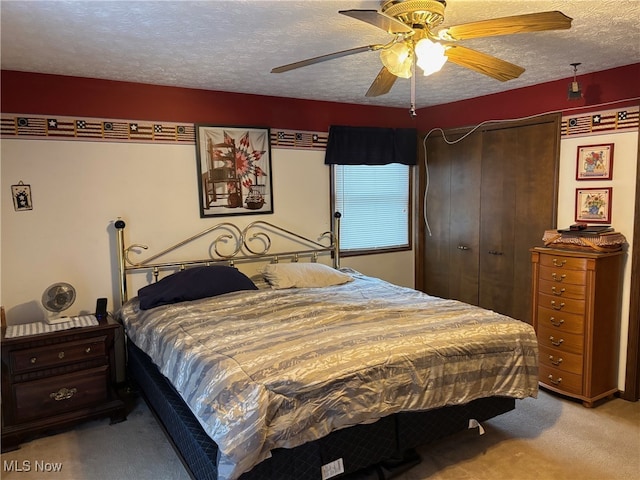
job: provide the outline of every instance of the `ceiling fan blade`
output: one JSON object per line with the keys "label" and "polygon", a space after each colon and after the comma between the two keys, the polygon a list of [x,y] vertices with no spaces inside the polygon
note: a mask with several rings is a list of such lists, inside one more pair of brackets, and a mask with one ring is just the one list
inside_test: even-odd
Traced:
{"label": "ceiling fan blade", "polygon": [[372,25],[384,30],[388,33],[394,34],[403,33],[414,33],[413,29],[404,23],[390,16],[375,10],[362,10],[352,9],[339,11],[339,13],[356,19]]}
{"label": "ceiling fan blade", "polygon": [[383,47],[382,45],[370,45],[366,46],[363,46],[319,56],[273,68],[270,73],[283,73],[295,69],[342,57],[369,51],[376,51]]}
{"label": "ceiling fan blade", "polygon": [[373,82],[368,90],[365,95],[367,97],[374,97],[378,96],[383,95],[389,92],[398,77],[390,72],[387,68],[383,66],[381,70]]}
{"label": "ceiling fan blade", "polygon": [[526,14],[492,19],[488,20],[468,23],[446,28],[440,31],[438,35],[441,39],[450,41],[492,36],[541,31],[567,29],[571,27],[572,18],[568,17],[561,12],[557,11],[550,11],[530,14]]}
{"label": "ceiling fan blade", "polygon": [[526,69],[508,62],[463,46],[455,45],[447,47],[445,54],[450,61],[456,64],[473,70],[501,81],[507,81],[519,77]]}

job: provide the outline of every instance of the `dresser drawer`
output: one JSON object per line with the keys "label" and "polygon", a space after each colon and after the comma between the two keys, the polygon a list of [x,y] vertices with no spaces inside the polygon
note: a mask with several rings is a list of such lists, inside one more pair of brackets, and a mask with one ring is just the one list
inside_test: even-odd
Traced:
{"label": "dresser drawer", "polygon": [[573,394],[580,395],[582,394],[582,376],[564,371],[557,368],[553,368],[542,364],[539,367],[539,381],[544,384],[562,391]]}
{"label": "dresser drawer", "polygon": [[581,375],[583,370],[583,359],[582,355],[567,352],[563,352],[558,350],[540,346],[539,353],[539,360],[541,365],[546,365],[547,367],[554,368],[574,374]]}
{"label": "dresser drawer", "polygon": [[558,329],[543,327],[539,327],[538,332],[538,341],[540,346],[555,349],[559,351],[574,353],[581,355],[584,350],[584,337],[580,335],[558,331]]}
{"label": "dresser drawer", "polygon": [[563,284],[586,285],[586,271],[561,269],[552,267],[539,266],[540,270],[539,279],[541,280],[553,282],[557,284]]}
{"label": "dresser drawer", "polygon": [[540,280],[538,288],[539,293],[541,293],[562,298],[568,298],[580,300],[584,300],[586,293],[586,286],[579,284],[573,284],[567,283],[559,284],[559,282],[544,280]]}
{"label": "dresser drawer", "polygon": [[542,327],[557,329],[557,333],[566,332],[582,335],[584,332],[584,315],[580,314],[574,314],[562,311],[562,312],[549,308],[539,307],[537,311],[537,326]]}
{"label": "dresser drawer", "polygon": [[541,307],[550,309],[559,313],[564,313],[564,312],[582,315],[585,311],[585,301],[568,298],[564,298],[551,295],[547,295],[540,293],[538,295],[538,306]]}
{"label": "dresser drawer", "polygon": [[12,389],[15,400],[15,420],[19,422],[44,417],[49,417],[53,415],[77,409],[81,407],[105,401],[108,396],[108,366],[104,366],[79,372],[33,381],[15,384]]}
{"label": "dresser drawer", "polygon": [[10,355],[10,359],[13,373],[17,374],[35,370],[44,369],[95,358],[100,357],[105,357],[106,353],[106,337],[100,336],[72,342],[61,343],[48,346],[13,351]]}
{"label": "dresser drawer", "polygon": [[553,269],[574,270],[586,270],[587,266],[587,259],[585,258],[566,257],[558,255],[548,254],[542,254],[540,257],[540,265],[555,268]]}

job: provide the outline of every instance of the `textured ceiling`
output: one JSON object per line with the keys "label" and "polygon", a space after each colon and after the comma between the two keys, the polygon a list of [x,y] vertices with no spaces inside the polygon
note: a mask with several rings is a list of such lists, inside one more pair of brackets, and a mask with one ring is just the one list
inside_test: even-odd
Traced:
{"label": "textured ceiling", "polygon": [[[362,104],[407,107],[410,101],[410,80],[399,79],[388,94],[373,99],[363,96],[381,68],[378,52],[368,52],[341,58],[281,74],[269,73],[273,67],[341,50],[389,41],[391,36],[373,26],[339,14],[338,9],[380,9],[380,1],[279,0],[227,1],[21,1],[1,0],[1,69],[79,76],[213,90]],[[504,83],[450,63],[434,76],[416,78],[416,108],[459,100],[569,77],[573,74],[571,63],[582,62],[577,75],[640,62],[640,0],[447,0],[444,26],[505,16],[558,9],[573,19],[572,29],[469,40],[460,43],[526,68],[520,78]]]}

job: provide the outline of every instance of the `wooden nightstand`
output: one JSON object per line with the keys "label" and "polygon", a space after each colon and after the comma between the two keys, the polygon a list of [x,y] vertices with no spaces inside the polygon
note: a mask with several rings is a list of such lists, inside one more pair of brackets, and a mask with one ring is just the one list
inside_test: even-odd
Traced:
{"label": "wooden nightstand", "polygon": [[87,420],[110,415],[112,423],[126,420],[125,403],[118,397],[115,387],[115,360],[114,340],[121,331],[121,325],[109,317],[105,320],[101,320],[99,325],[6,339],[4,327],[1,340],[2,374],[2,451],[14,450],[29,436],[66,427]]}

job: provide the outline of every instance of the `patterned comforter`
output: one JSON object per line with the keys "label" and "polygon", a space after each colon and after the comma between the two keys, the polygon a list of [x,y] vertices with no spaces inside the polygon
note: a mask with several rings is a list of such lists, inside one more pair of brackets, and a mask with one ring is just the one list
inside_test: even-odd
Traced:
{"label": "patterned comforter", "polygon": [[362,423],[369,423],[399,411],[421,410],[466,403],[480,397],[497,396],[520,398],[537,395],[537,342],[532,326],[496,313],[455,301],[441,299],[350,271],[355,281],[335,287],[238,292],[141,311],[136,297],[124,305],[120,313],[129,338],[148,355],[179,392],[205,430],[218,445],[219,479],[233,480],[269,456],[272,448],[293,447],[322,437],[335,430]]}

